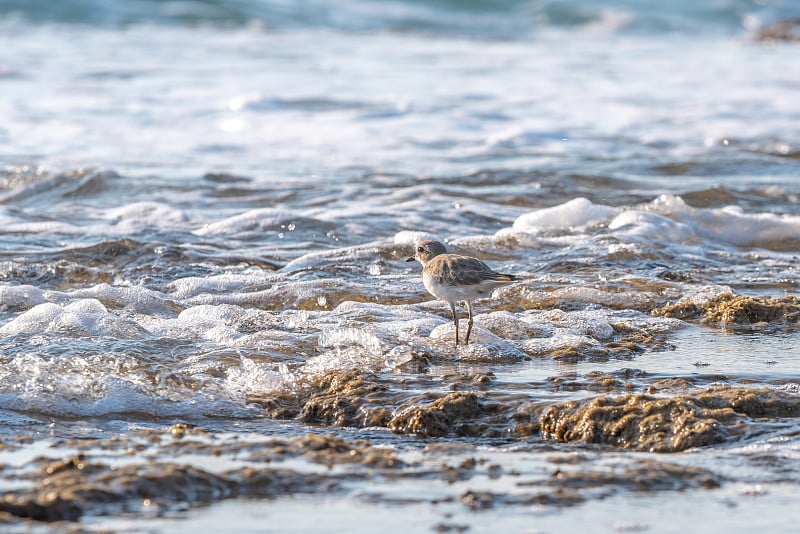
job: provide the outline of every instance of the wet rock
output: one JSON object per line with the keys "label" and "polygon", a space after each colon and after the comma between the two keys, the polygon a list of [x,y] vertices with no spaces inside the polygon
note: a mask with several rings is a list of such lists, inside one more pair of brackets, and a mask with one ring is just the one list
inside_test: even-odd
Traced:
{"label": "wet rock", "polygon": [[674,349],[674,345],[668,342],[665,334],[654,334],[644,329],[636,329],[623,324],[613,324],[614,337],[612,341],[608,343],[607,349],[613,356],[618,357],[632,356],[647,351],[662,351]]}
{"label": "wet rock", "polygon": [[728,294],[710,301],[702,306],[689,301],[653,309],[653,315],[659,315],[687,320],[699,320],[705,323],[736,324],[750,324],[780,322],[797,322],[800,318],[800,300],[793,296],[789,296],[778,299],[760,298],[748,296],[736,296]]}
{"label": "wet rock", "polygon": [[360,464],[368,467],[385,469],[402,467],[406,464],[396,457],[390,450],[371,447],[367,442],[359,441],[352,442],[333,436],[323,436],[315,434],[307,434],[306,436],[292,440],[292,446],[316,462],[330,465],[353,464]]}
{"label": "wet rock", "polygon": [[[345,481],[367,479],[379,473],[408,466],[390,450],[378,448],[363,440],[349,441],[338,437],[309,434],[305,436],[284,440],[271,440],[255,443],[242,442],[228,448],[227,455],[250,449],[253,453],[249,461],[294,457],[331,466],[351,465],[352,469],[329,475],[283,468],[246,466],[220,473],[213,473],[200,468],[167,462],[155,462],[118,466],[92,461],[83,455],[60,460],[44,460],[40,469],[23,477],[34,482],[32,489],[5,492],[0,497],[0,514],[40,521],[75,521],[86,515],[97,515],[141,512],[151,504],[164,511],[176,506],[194,506],[232,497],[268,497],[301,493],[327,493],[337,488]],[[200,455],[221,454],[222,446],[209,433],[184,425],[176,425],[163,432],[170,436],[176,428],[207,437],[206,443],[195,442],[190,453]],[[157,456],[186,452],[186,438],[150,442],[147,431],[139,436],[147,440],[152,448],[158,450]],[[92,443],[102,451],[104,456],[112,453],[110,440]],[[434,475],[445,480],[448,473],[444,469]],[[129,444],[117,442],[118,453]]]}
{"label": "wet rock", "polygon": [[790,296],[779,299],[770,299],[751,297],[738,296],[731,299],[723,299],[714,303],[707,311],[704,321],[709,322],[747,324],[782,321],[791,322],[797,322],[800,318],[800,302],[797,298]]}
{"label": "wet rock", "polygon": [[387,401],[387,387],[377,382],[377,377],[371,374],[355,370],[328,372],[299,384],[295,391],[279,392],[264,398],[252,398],[248,401],[262,405],[269,413],[271,417],[283,419],[296,418],[306,423],[343,427],[348,426],[357,427],[386,426],[391,418],[391,409],[384,405]]}
{"label": "wet rock", "polygon": [[[683,396],[660,398],[639,394],[614,397],[598,397],[582,401],[572,401],[548,407],[541,416],[540,430],[543,437],[563,442],[593,443],[658,452],[671,452],[721,443],[744,432],[748,418],[800,417],[800,397],[789,393],[764,389],[716,387]],[[517,432],[523,434],[531,428],[518,424]]]}
{"label": "wet rock", "polygon": [[415,434],[421,437],[441,437],[449,435],[475,435],[481,433],[472,423],[493,410],[481,405],[476,394],[471,392],[455,392],[422,406],[413,406],[400,410],[388,424],[389,429],[396,433],[405,434]]}
{"label": "wet rock", "polygon": [[800,396],[784,391],[777,391],[766,388],[755,389],[739,387],[718,386],[702,391],[697,397],[698,401],[705,407],[712,409],[720,409],[728,406],[736,412],[751,418],[779,418],[800,417]]}
{"label": "wet rock", "polygon": [[699,319],[705,314],[705,309],[691,302],[684,302],[680,303],[667,305],[655,308],[652,312],[655,315],[657,315],[684,320],[688,320]]}
{"label": "wet rock", "polygon": [[311,473],[302,473],[288,469],[261,469],[250,467],[244,467],[224,474],[226,480],[236,487],[238,496],[269,498],[273,498],[280,495],[288,495],[302,493],[328,493],[338,487],[338,480],[329,476]]}
{"label": "wet rock", "polygon": [[518,494],[496,493],[488,491],[467,491],[460,496],[461,502],[468,508],[475,511],[504,506],[572,506],[584,502],[586,498],[579,493],[570,489],[556,488],[555,490]]}
{"label": "wet rock", "polygon": [[235,484],[223,478],[193,467],[165,464],[130,465],[118,468],[102,464],[88,464],[78,458],[44,465],[42,471],[47,474],[33,490],[26,492],[10,492],[5,494],[0,502],[0,512],[6,512],[16,516],[42,521],[75,520],[87,513],[106,513],[138,510],[143,500],[152,499],[171,503],[184,502],[208,502],[232,495],[235,491]]}
{"label": "wet rock", "polygon": [[658,392],[667,392],[671,393],[680,392],[685,392],[693,388],[695,383],[695,380],[689,378],[679,377],[671,377],[669,378],[659,379],[650,384],[648,388],[648,393],[652,394]]}
{"label": "wet rock", "polygon": [[[369,427],[388,427],[396,433],[412,433],[427,437],[436,437],[448,435],[469,435],[473,436],[501,432],[496,421],[481,420],[485,416],[491,416],[505,408],[495,405],[481,405],[474,393],[457,391],[443,398],[430,402],[427,396],[409,401],[407,393],[400,391],[393,392],[375,375],[355,370],[329,372],[302,383],[293,392],[278,392],[265,398],[248,400],[261,404],[274,418],[294,418],[306,423],[328,426]],[[478,373],[470,375],[448,375],[448,379],[453,381],[452,389],[459,390],[463,387],[487,388],[494,376],[489,373]]]}
{"label": "wet rock", "polygon": [[468,491],[460,496],[460,500],[471,510],[481,510],[491,508],[494,504],[496,498],[494,494],[490,492],[482,492]]}
{"label": "wet rock", "polygon": [[443,375],[442,378],[451,383],[451,389],[457,390],[464,388],[474,388],[478,387],[483,388],[490,386],[496,377],[493,372],[478,372],[464,374],[456,373]]}
{"label": "wet rock", "polygon": [[584,402],[573,401],[549,407],[541,418],[541,432],[543,437],[560,441],[606,444],[619,447],[666,452],[723,442],[728,436],[725,426],[720,423],[720,419],[727,420],[736,417],[732,409],[719,413],[706,413],[691,399],[675,398],[661,399],[647,397],[643,395],[627,395],[620,397],[597,397]]}
{"label": "wet rock", "polygon": [[635,461],[631,466],[621,471],[563,470],[559,469],[551,476],[550,485],[568,489],[608,488],[623,489],[630,491],[676,491],[697,488],[716,488],[720,486],[720,481],[712,472],[695,466],[684,466],[650,459]]}
{"label": "wet rock", "polygon": [[465,532],[469,530],[471,526],[462,524],[442,523],[438,523],[432,527],[432,531],[441,533],[458,532]]}
{"label": "wet rock", "polygon": [[367,404],[366,398],[380,396],[387,388],[367,379],[364,374],[358,371],[353,370],[345,372],[330,372],[314,380],[311,387],[318,392],[305,402],[298,414],[297,418],[303,422],[320,424],[328,426],[385,426],[385,422],[379,414],[376,420],[375,414],[371,414]]}
{"label": "wet rock", "polygon": [[756,34],[755,39],[758,41],[774,43],[777,42],[800,42],[800,18],[793,18],[780,21],[764,28],[760,29]]}

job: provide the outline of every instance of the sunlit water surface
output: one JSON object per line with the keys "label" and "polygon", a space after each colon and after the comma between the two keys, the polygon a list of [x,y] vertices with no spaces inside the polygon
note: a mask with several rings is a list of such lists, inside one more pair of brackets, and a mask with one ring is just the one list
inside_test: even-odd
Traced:
{"label": "sunlit water surface", "polygon": [[[790,4],[731,1],[639,11],[625,2],[515,2],[467,4],[396,2],[381,10],[360,2],[316,2],[313,13],[267,1],[234,7],[215,2],[164,10],[153,3],[78,6],[70,15],[36,2],[0,8],[0,277],[0,435],[8,444],[25,434],[33,443],[2,453],[7,474],[40,455],[56,458],[76,453],[60,439],[102,439],[185,422],[222,435],[290,438],[311,432],[368,440],[410,461],[433,465],[480,457],[514,477],[479,474],[460,482],[382,479],[348,485],[343,493],[302,495],[272,501],[233,499],[202,508],[139,516],[88,516],[85,528],[211,532],[232,526],[244,531],[372,530],[379,517],[385,529],[556,532],[596,525],[599,531],[789,531],[797,519],[799,428],[796,417],[771,421],[730,443],[673,454],[656,454],[506,435],[430,438],[270,417],[263,403],[325,373],[356,369],[386,387],[396,407],[424,393],[440,397],[457,388],[453,377],[491,375],[489,385],[476,386],[487,399],[518,407],[632,393],[677,394],[658,388],[666,380],[683,380],[694,389],[726,384],[798,393],[800,342],[796,322],[744,325],[707,324],[652,313],[657,307],[689,301],[702,305],[725,294],[777,298],[797,294],[800,245],[800,118],[797,44],[757,44],[752,29],[792,11]],[[574,507],[505,503],[472,511],[458,497],[476,489],[507,495],[527,491],[518,482],[550,474],[570,454],[613,470],[645,457],[709,470],[721,479],[721,487],[592,494]],[[439,238],[456,252],[477,256],[521,280],[478,303],[473,345],[454,349],[448,308],[424,293],[417,264],[406,263],[416,239]],[[214,472],[244,463],[238,456],[178,456]],[[423,447],[444,441],[465,447],[435,456]],[[620,331],[641,334],[635,347],[619,345]],[[25,485],[9,474],[1,483],[5,492]]]}

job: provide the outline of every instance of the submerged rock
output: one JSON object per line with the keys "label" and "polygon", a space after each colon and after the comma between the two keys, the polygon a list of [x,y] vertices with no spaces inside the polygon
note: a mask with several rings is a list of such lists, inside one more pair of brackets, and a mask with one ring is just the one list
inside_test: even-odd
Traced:
{"label": "submerged rock", "polygon": [[[576,442],[605,444],[619,447],[658,452],[672,452],[720,443],[745,432],[745,424],[748,418],[800,417],[800,397],[789,393],[765,389],[735,388],[722,386],[683,396],[660,398],[640,394],[611,397],[602,396],[582,401],[574,401],[553,405],[544,410],[539,426],[543,437],[563,442]],[[521,434],[536,426],[519,424],[517,428]]]}

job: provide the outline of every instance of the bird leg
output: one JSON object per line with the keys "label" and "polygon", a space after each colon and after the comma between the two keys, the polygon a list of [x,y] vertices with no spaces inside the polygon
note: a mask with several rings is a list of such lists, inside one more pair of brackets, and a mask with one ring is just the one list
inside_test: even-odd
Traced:
{"label": "bird leg", "polygon": [[473,313],[472,304],[470,301],[466,301],[466,305],[468,312],[469,319],[468,321],[468,325],[465,344],[469,345],[469,339],[470,335],[473,325]]}
{"label": "bird leg", "polygon": [[451,303],[450,306],[454,323],[455,329],[455,345],[458,346],[459,329],[458,320],[455,303]]}

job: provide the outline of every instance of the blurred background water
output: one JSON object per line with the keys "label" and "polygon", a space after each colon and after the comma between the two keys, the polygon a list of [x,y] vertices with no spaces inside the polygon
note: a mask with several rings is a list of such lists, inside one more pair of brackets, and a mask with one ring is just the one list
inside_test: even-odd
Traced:
{"label": "blurred background water", "polygon": [[[690,299],[702,303],[726,293],[778,297],[797,293],[800,244],[800,56],[797,43],[757,38],[762,28],[800,15],[800,5],[790,0],[683,0],[671,2],[577,0],[291,1],[0,0],[0,403],[6,436],[29,431],[41,436],[112,435],[123,427],[185,421],[224,431],[305,433],[308,425],[277,426],[251,398],[289,389],[299,380],[331,370],[363,369],[403,390],[448,390],[430,369],[411,371],[402,366],[427,353],[445,370],[463,365],[502,375],[503,387],[543,401],[551,377],[639,367],[655,379],[705,375],[698,385],[716,383],[720,375],[781,389],[800,380],[797,332],[778,329],[742,336],[650,314],[655,307]],[[477,346],[452,353],[446,307],[427,302],[417,268],[401,262],[420,237],[437,237],[455,250],[484,258],[500,271],[518,273],[524,281],[479,307]],[[579,358],[566,366],[551,355],[564,347],[605,347],[612,324],[663,334],[675,351]],[[578,387],[567,396],[592,396],[591,388]]]}

